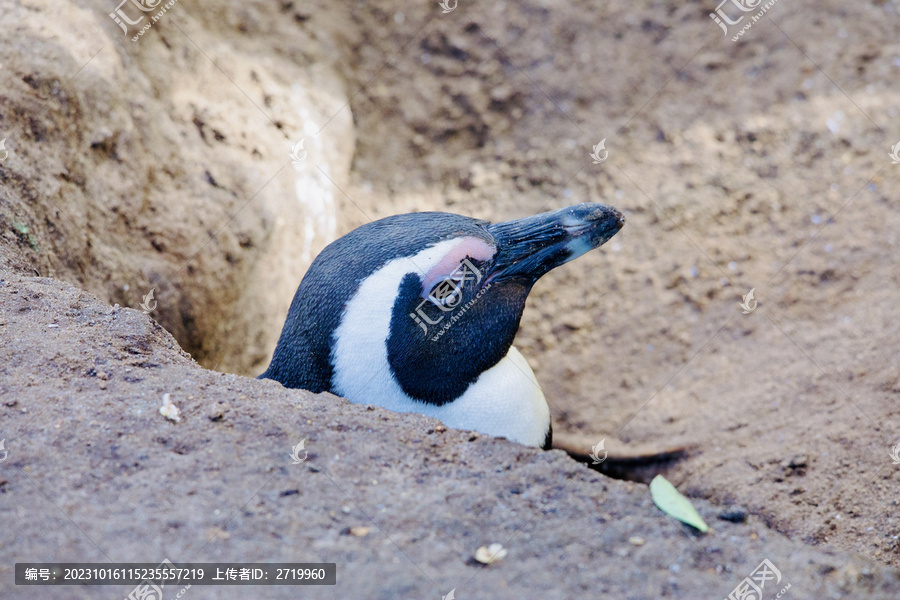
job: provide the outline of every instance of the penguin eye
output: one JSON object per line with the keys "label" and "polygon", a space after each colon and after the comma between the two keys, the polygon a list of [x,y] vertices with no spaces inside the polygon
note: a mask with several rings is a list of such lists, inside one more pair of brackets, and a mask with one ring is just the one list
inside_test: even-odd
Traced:
{"label": "penguin eye", "polygon": [[460,302],[462,295],[462,288],[461,284],[463,279],[451,276],[440,279],[432,288],[428,298],[432,303],[444,310],[451,310]]}
{"label": "penguin eye", "polygon": [[432,279],[430,284],[424,288],[430,290],[428,300],[445,312],[455,308],[461,301],[463,293],[463,288],[467,281],[471,281],[476,285],[481,282],[483,275],[480,269],[466,256],[450,275],[444,275],[436,279]]}

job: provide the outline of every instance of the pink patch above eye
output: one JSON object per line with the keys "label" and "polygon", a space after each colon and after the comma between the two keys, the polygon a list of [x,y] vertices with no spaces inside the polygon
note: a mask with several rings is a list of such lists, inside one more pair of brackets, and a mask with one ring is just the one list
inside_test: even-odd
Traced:
{"label": "pink patch above eye", "polygon": [[465,237],[431,269],[422,277],[423,283],[422,297],[427,298],[433,286],[438,282],[460,271],[463,260],[468,258],[479,261],[491,260],[496,251],[495,247],[476,237]]}

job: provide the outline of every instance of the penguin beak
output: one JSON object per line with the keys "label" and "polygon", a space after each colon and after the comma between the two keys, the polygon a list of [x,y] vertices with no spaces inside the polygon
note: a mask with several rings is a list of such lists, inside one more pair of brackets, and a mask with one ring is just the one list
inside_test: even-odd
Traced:
{"label": "penguin beak", "polygon": [[498,250],[485,282],[517,277],[527,279],[533,282],[554,268],[572,260],[603,244],[613,237],[624,225],[625,217],[612,206],[599,203],[584,203],[555,211],[515,220],[489,225],[486,230],[495,238]]}

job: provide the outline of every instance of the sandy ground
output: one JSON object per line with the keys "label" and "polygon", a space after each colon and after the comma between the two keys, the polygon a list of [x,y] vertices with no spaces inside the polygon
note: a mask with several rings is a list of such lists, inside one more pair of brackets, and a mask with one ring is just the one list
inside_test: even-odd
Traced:
{"label": "sandy ground", "polygon": [[[2,416],[9,455],[0,467],[0,548],[7,559],[0,567],[0,595],[4,598],[123,598],[128,587],[17,587],[12,584],[12,561],[59,561],[120,562],[311,561],[338,563],[338,585],[333,588],[279,588],[191,587],[185,598],[438,598],[456,588],[456,598],[573,598],[603,595],[626,598],[723,598],[766,557],[779,569],[794,598],[897,598],[900,582],[895,570],[847,554],[791,541],[752,514],[743,524],[716,518],[723,509],[701,499],[694,502],[713,530],[701,536],[658,512],[642,484],[609,479],[574,461],[559,450],[544,452],[502,440],[439,427],[435,420],[344,403],[332,396],[283,389],[279,384],[208,371],[190,360],[167,332],[138,310],[112,307],[65,283],[0,272],[0,318],[5,341],[2,347]],[[497,542],[510,550],[504,561],[485,567],[472,560],[477,547]],[[180,422],[172,422],[158,413],[165,393],[180,410]],[[305,462],[295,466],[288,453],[304,437],[309,455]]]}
{"label": "sandy ground", "polygon": [[[458,585],[457,597],[584,597],[604,591],[620,597],[722,597],[764,557],[778,564],[795,597],[898,597],[898,469],[888,453],[900,442],[897,271],[899,166],[887,154],[900,139],[898,3],[779,2],[735,44],[721,34],[704,3],[461,3],[453,12],[391,0],[357,4],[235,2],[208,9],[183,3],[135,44],[122,39],[105,2],[4,3],[16,25],[3,42],[1,121],[11,153],[0,164],[0,245],[3,373],[0,436],[7,438],[11,458],[0,466],[4,532],[2,551],[17,557],[91,556],[91,560],[238,560],[327,559],[349,566],[340,597],[438,597]],[[428,420],[367,410],[246,379],[264,370],[293,290],[310,258],[332,238],[377,217],[417,210],[444,210],[500,221],[583,201],[606,201],[627,213],[628,223],[609,245],[545,276],[529,299],[516,344],[532,365],[551,405],[558,443],[585,452],[602,439],[616,457],[686,447],[681,459],[606,471],[643,483],[660,471],[694,499],[717,532],[701,539],[660,517],[641,484],[611,480],[565,458],[454,431],[438,432]],[[475,547],[512,540],[506,562],[483,570],[469,564]],[[314,458],[301,476],[282,460],[285,449],[309,433]],[[109,305],[138,306],[149,287],[157,286],[156,327],[138,312]],[[168,391],[187,416],[176,426],[155,412]],[[295,171],[286,148],[304,134],[311,154]],[[749,522],[738,526],[714,517],[733,503],[748,509]],[[610,156],[599,166],[587,154],[603,138]],[[744,315],[738,303],[753,288],[758,307]],[[364,539],[339,533],[353,524],[373,529]]]}

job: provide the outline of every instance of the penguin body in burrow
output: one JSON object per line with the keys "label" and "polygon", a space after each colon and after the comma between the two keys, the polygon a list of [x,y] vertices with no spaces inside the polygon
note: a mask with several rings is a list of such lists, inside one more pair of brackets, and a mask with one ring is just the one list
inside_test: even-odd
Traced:
{"label": "penguin body in burrow", "polygon": [[592,202],[497,224],[450,213],[426,212],[391,216],[359,227],[327,246],[315,259],[297,289],[271,363],[260,377],[277,380],[287,387],[334,393],[356,403],[376,405],[398,412],[415,412],[434,417],[450,427],[477,431],[533,446],[549,447],[551,436],[550,411],[538,382],[523,356],[512,346],[529,291],[541,275],[607,242],[624,225],[624,217],[614,207]]}

